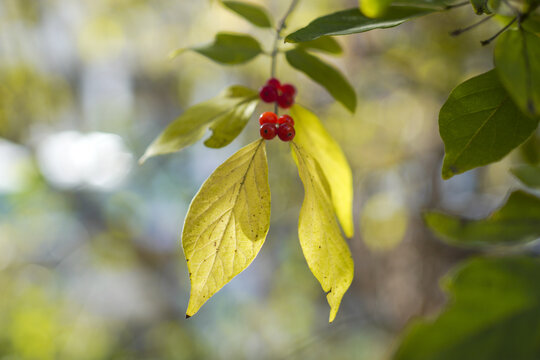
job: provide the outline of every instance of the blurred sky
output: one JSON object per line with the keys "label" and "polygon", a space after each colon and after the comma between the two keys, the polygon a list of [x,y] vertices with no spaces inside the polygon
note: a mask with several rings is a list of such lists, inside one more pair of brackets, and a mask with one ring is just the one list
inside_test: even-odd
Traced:
{"label": "blurred sky", "polygon": [[[228,85],[239,84],[257,88],[269,77],[270,57],[261,56],[245,66],[223,67],[191,52],[169,61],[168,54],[178,48],[209,42],[217,31],[250,32],[269,50],[273,32],[255,28],[214,1],[160,0],[1,0],[0,13],[0,359],[308,359],[385,359],[391,352],[400,330],[414,317],[434,312],[444,300],[437,279],[468,253],[442,245],[423,225],[421,211],[435,208],[471,216],[486,216],[506,195],[509,188],[517,185],[506,170],[521,155],[514,153],[502,162],[443,181],[439,179],[443,150],[437,127],[438,111],[452,88],[464,79],[492,68],[491,48],[478,45],[498,28],[494,23],[453,39],[447,32],[474,22],[470,7],[411,21],[397,28],[338,38],[347,51],[341,59],[320,55],[346,73],[358,93],[359,105],[355,115],[349,114],[322,89],[278,59],[278,77],[297,86],[299,102],[317,112],[331,134],[341,143],[354,171],[356,236],[349,240],[356,266],[355,278],[335,322],[329,326],[325,296],[303,260],[295,231],[304,192],[286,146],[274,141],[268,144],[272,206],[272,222],[267,241],[254,263],[211,299],[194,318],[184,320],[190,286],[179,237],[189,202],[208,175],[237,149],[258,137],[256,116],[234,143],[220,150],[205,148],[201,142],[182,152],[152,159],[139,167],[137,160],[154,137],[189,106],[212,97]],[[304,0],[289,21],[289,31],[301,27],[319,15],[357,5],[357,1]],[[280,18],[289,1],[255,1]],[[261,104],[256,114],[268,109]]]}

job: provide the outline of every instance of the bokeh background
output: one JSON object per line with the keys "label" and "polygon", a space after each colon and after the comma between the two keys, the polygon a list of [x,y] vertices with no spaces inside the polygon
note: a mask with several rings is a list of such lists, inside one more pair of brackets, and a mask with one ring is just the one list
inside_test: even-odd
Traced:
{"label": "bokeh background", "polygon": [[[343,70],[358,92],[359,104],[356,114],[349,114],[318,86],[279,59],[278,78],[297,84],[299,102],[317,112],[331,134],[341,143],[354,172],[356,235],[349,241],[356,265],[355,278],[334,324],[328,325],[328,307],[323,293],[302,257],[296,230],[303,190],[287,146],[277,141],[268,144],[273,221],[266,243],[254,263],[210,300],[193,319],[184,319],[189,293],[189,282],[179,236],[190,200],[214,168],[241,147],[259,136],[255,117],[234,143],[219,150],[205,148],[201,143],[175,154],[154,158],[139,167],[137,160],[154,137],[189,106],[212,97],[228,85],[241,84],[257,88],[269,77],[270,57],[262,56],[245,66],[223,67],[191,52],[169,61],[168,54],[174,49],[211,41],[216,31],[250,32],[269,49],[274,34],[253,27],[212,0],[0,0],[0,359],[388,359],[401,331],[412,318],[435,313],[445,301],[437,280],[470,252],[446,246],[431,235],[422,222],[423,209],[440,209],[473,217],[488,215],[517,183],[506,170],[523,155],[516,152],[498,164],[472,171],[443,182],[439,176],[444,149],[437,130],[437,113],[452,88],[465,79],[492,68],[492,49],[478,45],[498,29],[496,22],[454,38],[447,33],[475,21],[470,6],[412,21],[396,28],[337,38],[347,50],[342,58],[320,55]],[[303,0],[289,21],[289,31],[300,27],[319,15],[357,5],[357,1]],[[257,0],[279,18],[290,2]],[[268,109],[260,104],[257,114]]]}

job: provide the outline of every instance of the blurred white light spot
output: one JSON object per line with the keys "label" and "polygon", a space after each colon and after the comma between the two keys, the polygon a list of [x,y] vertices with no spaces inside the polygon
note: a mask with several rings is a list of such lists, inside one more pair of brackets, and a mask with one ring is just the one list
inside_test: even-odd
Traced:
{"label": "blurred white light spot", "polygon": [[29,151],[24,147],[2,139],[0,139],[0,193],[11,193],[21,191],[27,182],[29,172],[27,171],[30,160]]}
{"label": "blurred white light spot", "polygon": [[133,163],[133,156],[126,148],[122,139],[114,134],[96,132],[85,134],[73,131],[67,131],[48,136],[38,145],[38,160],[41,171],[50,182],[59,187],[66,188],[85,186],[103,190],[111,190],[118,187],[128,175]]}

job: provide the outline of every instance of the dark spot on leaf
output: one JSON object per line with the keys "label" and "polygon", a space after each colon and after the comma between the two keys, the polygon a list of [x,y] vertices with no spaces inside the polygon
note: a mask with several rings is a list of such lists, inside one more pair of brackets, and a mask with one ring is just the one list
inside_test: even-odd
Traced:
{"label": "dark spot on leaf", "polygon": [[191,316],[186,314],[185,318],[187,319],[191,317]]}
{"label": "dark spot on leaf", "polygon": [[453,173],[457,173],[459,171],[457,167],[454,165],[453,165],[449,167],[450,171]]}
{"label": "dark spot on leaf", "polygon": [[535,112],[535,107],[532,99],[529,98],[527,102],[527,107],[530,113],[531,112],[533,115]]}

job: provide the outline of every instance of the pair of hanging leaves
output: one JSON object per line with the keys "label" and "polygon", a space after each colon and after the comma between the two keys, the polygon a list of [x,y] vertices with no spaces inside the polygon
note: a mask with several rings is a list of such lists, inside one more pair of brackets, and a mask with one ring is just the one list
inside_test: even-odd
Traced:
{"label": "pair of hanging leaves", "polygon": [[[268,183],[268,168],[266,158],[265,141],[261,139],[244,147],[219,166],[203,185],[191,204],[185,222],[182,237],[182,242],[188,266],[192,287],[186,316],[193,316],[208,299],[248,266],[254,259],[264,242],[270,224],[270,189]],[[331,308],[330,321],[334,320],[342,298],[353,279],[353,263],[349,249],[342,235],[336,218],[337,214],[347,235],[353,235],[352,211],[352,175],[343,154],[335,142],[324,129],[315,115],[297,105],[290,112],[295,119],[297,131],[301,135],[291,145],[300,176],[305,188],[305,197],[300,214],[298,231],[301,246],[308,265],[326,293]],[[316,146],[308,142],[315,139],[322,150],[312,151]]]}
{"label": "pair of hanging leaves", "polygon": [[[182,243],[189,270],[192,287],[187,312],[188,317],[196,313],[207,300],[253,261],[265,241],[270,221],[270,191],[268,183],[268,170],[264,140],[258,140],[241,149],[227,160],[208,178],[192,201],[185,222],[182,237]],[[341,299],[353,280],[353,262],[346,242],[341,234],[338,220],[347,237],[353,236],[352,204],[353,196],[352,173],[345,157],[339,146],[327,132],[314,114],[298,105],[294,105],[290,112],[294,119],[297,135],[291,147],[305,190],[305,197],[300,214],[299,225],[299,237],[301,246],[309,267],[325,291],[331,308],[330,321],[335,318]],[[155,155],[175,152],[199,140],[209,127],[214,133],[204,144],[223,146],[231,142],[243,128],[253,112],[258,100],[254,91],[234,85],[215,98],[192,107],[167,127],[163,133],[150,145],[141,161]]]}

